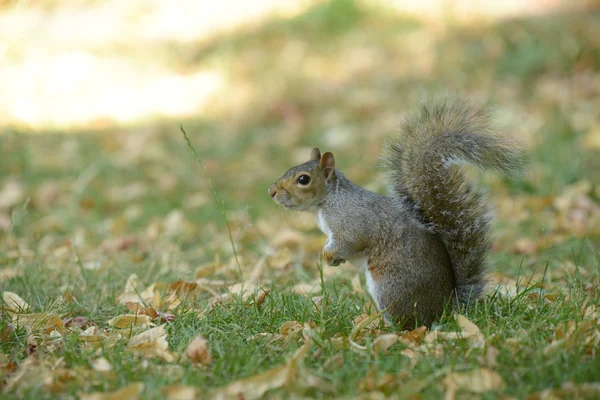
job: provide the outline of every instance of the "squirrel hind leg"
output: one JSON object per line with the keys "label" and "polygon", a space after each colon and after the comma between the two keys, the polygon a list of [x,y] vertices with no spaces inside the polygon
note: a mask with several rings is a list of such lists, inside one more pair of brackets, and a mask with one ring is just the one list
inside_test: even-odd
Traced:
{"label": "squirrel hind leg", "polygon": [[[397,287],[396,283],[394,279],[388,279],[382,274],[377,271],[379,270],[372,265],[364,269],[367,289],[371,297],[375,303],[379,311],[384,310],[383,315],[384,321],[389,325],[394,325],[402,329],[408,329],[415,328],[418,320],[417,313],[414,307],[409,304],[399,300],[398,296],[405,290],[401,287]],[[419,321],[422,325],[425,321]],[[431,322],[427,320],[427,325]]]}

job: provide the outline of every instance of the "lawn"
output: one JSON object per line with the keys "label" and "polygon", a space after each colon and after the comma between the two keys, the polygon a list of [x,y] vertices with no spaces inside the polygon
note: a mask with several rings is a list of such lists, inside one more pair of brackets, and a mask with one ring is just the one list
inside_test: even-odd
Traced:
{"label": "lawn", "polygon": [[[600,103],[600,15],[592,12],[465,24],[425,22],[347,0],[333,0],[290,19],[279,19],[200,42],[168,47],[170,62],[188,71],[212,69],[226,77],[226,88],[199,117],[180,119],[149,119],[130,125],[95,124],[69,132],[50,127],[39,132],[7,127],[0,131],[0,372],[3,398],[151,399],[296,397],[393,398],[600,398]],[[402,115],[412,110],[424,95],[454,89],[492,102],[499,126],[528,146],[529,162],[521,179],[471,172],[495,206],[492,282],[485,298],[468,309],[445,315],[435,326],[400,332],[380,321],[357,270],[346,264],[334,269],[319,262],[324,239],[311,215],[284,210],[271,201],[266,190],[288,167],[307,160],[313,145],[334,153],[340,169],[355,182],[374,191],[386,191],[378,160],[383,141],[393,134]],[[198,154],[197,159],[182,136],[181,124]]]}

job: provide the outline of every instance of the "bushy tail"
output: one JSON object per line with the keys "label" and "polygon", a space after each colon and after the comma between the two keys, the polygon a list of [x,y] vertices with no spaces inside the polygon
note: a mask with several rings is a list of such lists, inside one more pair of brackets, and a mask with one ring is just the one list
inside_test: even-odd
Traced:
{"label": "bushy tail", "polygon": [[388,145],[384,160],[388,165],[390,184],[395,195],[407,198],[414,203],[427,223],[442,237],[453,265],[459,302],[465,303],[480,296],[485,286],[486,258],[491,246],[489,231],[491,215],[483,195],[468,181],[460,167],[461,163],[470,163],[485,169],[493,169],[508,173],[518,170],[522,163],[523,155],[519,145],[509,138],[501,135],[490,128],[487,110],[468,100],[452,96],[447,96],[423,105],[417,113],[403,121],[399,138]]}

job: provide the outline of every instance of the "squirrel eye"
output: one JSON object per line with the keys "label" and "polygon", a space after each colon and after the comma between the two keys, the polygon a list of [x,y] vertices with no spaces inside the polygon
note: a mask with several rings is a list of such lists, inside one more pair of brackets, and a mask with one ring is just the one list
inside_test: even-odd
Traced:
{"label": "squirrel eye", "polygon": [[305,175],[301,175],[297,180],[297,183],[301,185],[307,185],[309,184],[311,180],[310,176],[303,174]]}

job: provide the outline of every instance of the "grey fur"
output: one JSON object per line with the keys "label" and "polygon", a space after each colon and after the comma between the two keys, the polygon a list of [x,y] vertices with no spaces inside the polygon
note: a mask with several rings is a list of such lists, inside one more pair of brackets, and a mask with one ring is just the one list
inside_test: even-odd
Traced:
{"label": "grey fur", "polygon": [[481,296],[486,283],[487,255],[491,246],[489,235],[491,214],[484,197],[466,178],[459,165],[463,163],[470,163],[484,169],[494,169],[508,174],[519,171],[523,162],[523,153],[519,145],[508,137],[493,130],[490,125],[489,110],[471,101],[454,96],[445,96],[422,106],[418,112],[403,122],[399,136],[388,145],[383,159],[388,168],[388,175],[393,195],[409,198],[418,207],[420,212],[431,227],[443,240],[450,256],[456,281],[456,291],[459,303],[465,304]]}
{"label": "grey fur", "polygon": [[[388,145],[383,159],[389,170],[391,196],[373,193],[350,182],[339,170],[335,169],[332,177],[327,177],[316,159],[288,170],[268,191],[275,201],[294,210],[317,211],[324,231],[330,235],[324,250],[325,259],[331,266],[362,257],[366,259],[366,271],[370,292],[379,308],[386,310],[386,317],[407,326],[419,323],[429,325],[439,317],[447,305],[465,304],[481,295],[485,283],[486,257],[490,247],[489,232],[490,213],[482,195],[470,185],[457,165],[467,161],[481,167],[510,172],[521,164],[522,154],[515,143],[491,130],[485,109],[458,97],[446,97],[422,106],[418,113],[404,121],[399,136]],[[312,177],[311,185],[299,185],[295,178],[304,171]]]}

